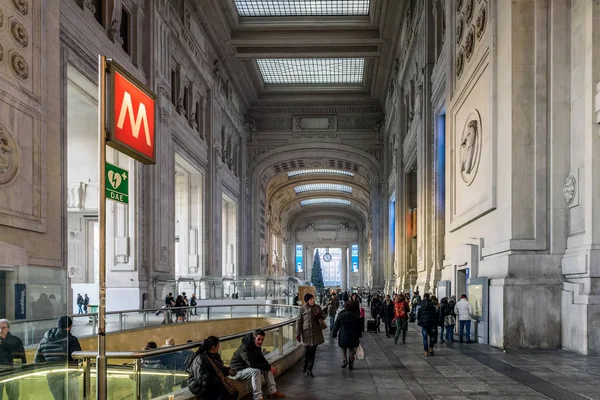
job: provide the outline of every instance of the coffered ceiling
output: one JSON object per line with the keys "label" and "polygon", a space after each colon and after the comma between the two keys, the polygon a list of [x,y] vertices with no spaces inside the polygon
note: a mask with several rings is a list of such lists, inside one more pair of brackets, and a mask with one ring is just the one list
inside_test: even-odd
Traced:
{"label": "coffered ceiling", "polygon": [[230,70],[235,72],[235,80],[246,107],[275,104],[305,104],[315,101],[322,103],[381,103],[386,94],[387,80],[392,63],[390,56],[400,16],[400,10],[404,0],[206,0],[211,6],[203,9],[212,30],[229,58]]}

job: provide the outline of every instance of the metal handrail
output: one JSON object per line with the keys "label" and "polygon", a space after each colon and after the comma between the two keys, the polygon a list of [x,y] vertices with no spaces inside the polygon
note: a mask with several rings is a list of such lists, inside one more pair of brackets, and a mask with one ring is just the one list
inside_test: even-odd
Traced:
{"label": "metal handrail", "polygon": [[[137,309],[123,310],[106,312],[106,315],[115,315],[131,313],[136,313],[153,312],[171,310],[184,310],[202,308],[241,307],[273,306],[284,307],[294,307],[293,305],[279,304],[248,304],[235,303],[231,304],[201,305],[192,306],[157,308]],[[51,321],[55,321],[57,318],[41,318],[39,319],[28,319],[11,321],[11,325],[16,325],[30,322]],[[70,314],[69,317],[74,318],[92,317],[98,315],[98,313],[87,313],[85,314]]]}
{"label": "metal handrail", "polygon": [[[156,356],[173,353],[198,347],[202,345],[203,341],[197,341],[188,343],[144,351],[118,352],[106,352],[106,357],[116,359],[136,359]],[[97,352],[89,351],[72,352],[72,357],[76,359],[93,358],[97,357]],[[285,326],[289,325],[297,320],[297,318],[292,318],[280,323],[269,325],[261,329],[265,331],[270,331]],[[244,337],[248,334],[254,332],[255,329],[243,332],[220,337],[220,341],[226,341]]]}

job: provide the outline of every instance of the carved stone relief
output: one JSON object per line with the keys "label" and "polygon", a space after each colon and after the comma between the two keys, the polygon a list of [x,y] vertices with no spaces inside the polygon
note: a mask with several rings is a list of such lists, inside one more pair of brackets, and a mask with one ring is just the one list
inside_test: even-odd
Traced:
{"label": "carved stone relief", "polygon": [[463,36],[464,28],[464,23],[462,18],[458,20],[456,27],[456,43],[459,44],[460,44],[461,41]]}
{"label": "carved stone relief", "polygon": [[457,77],[460,77],[462,75],[464,67],[464,63],[463,52],[464,51],[460,50],[457,55],[456,64],[456,73]]}
{"label": "carved stone relief", "polygon": [[464,11],[465,19],[467,24],[469,24],[473,18],[474,4],[473,5],[474,0],[466,0]]}
{"label": "carved stone relief", "polygon": [[475,39],[474,38],[475,33],[473,28],[472,26],[465,38],[464,50],[465,56],[467,61],[470,60],[473,53],[474,47],[474,43]]}
{"label": "carved stone relief", "polygon": [[565,198],[566,203],[570,206],[573,202],[574,201],[577,187],[577,183],[575,178],[573,175],[569,174],[565,180],[565,183],[563,187],[563,194]]}
{"label": "carved stone relief", "polygon": [[28,65],[26,61],[22,56],[15,52],[10,55],[10,65],[13,72],[18,78],[23,80],[27,80],[29,73],[29,69]]}
{"label": "carved stone relief", "polygon": [[2,46],[2,44],[0,44],[0,62],[2,62],[4,58],[4,50]]}
{"label": "carved stone relief", "polygon": [[1,7],[0,10],[0,29],[2,29],[4,25],[4,13]]}
{"label": "carved stone relief", "polygon": [[463,1],[464,0],[457,0],[456,3],[456,10],[457,14],[460,13],[461,9],[462,9]]}
{"label": "carved stone relief", "polygon": [[477,38],[480,40],[485,32],[487,16],[487,12],[485,3],[483,4],[482,4],[477,16],[476,21],[476,30]]}
{"label": "carved stone relief", "polygon": [[12,2],[15,8],[19,13],[23,15],[27,15],[29,10],[29,5],[27,0],[12,0]]}
{"label": "carved stone relief", "polygon": [[17,20],[13,18],[11,21],[11,27],[10,31],[14,39],[21,47],[26,48],[28,45],[29,40],[29,36],[27,31],[24,25]]}
{"label": "carved stone relief", "polygon": [[6,184],[12,181],[17,175],[19,168],[19,149],[13,137],[10,133],[7,127],[0,122],[0,185]]}
{"label": "carved stone relief", "polygon": [[482,127],[480,114],[477,110],[473,110],[467,118],[460,141],[460,171],[462,179],[468,186],[471,185],[477,173],[480,159],[482,146]]}

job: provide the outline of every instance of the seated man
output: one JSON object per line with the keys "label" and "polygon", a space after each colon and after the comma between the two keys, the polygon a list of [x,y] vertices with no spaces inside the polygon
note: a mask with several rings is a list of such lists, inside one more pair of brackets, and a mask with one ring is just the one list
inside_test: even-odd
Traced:
{"label": "seated man", "polygon": [[261,374],[264,374],[267,385],[267,391],[270,398],[285,398],[285,395],[276,389],[274,376],[277,372],[263,356],[261,347],[265,337],[265,332],[259,329],[243,337],[241,346],[235,352],[231,360],[230,368],[237,370],[237,374],[232,379],[239,380],[251,379],[253,391],[253,400],[263,400],[261,378]]}

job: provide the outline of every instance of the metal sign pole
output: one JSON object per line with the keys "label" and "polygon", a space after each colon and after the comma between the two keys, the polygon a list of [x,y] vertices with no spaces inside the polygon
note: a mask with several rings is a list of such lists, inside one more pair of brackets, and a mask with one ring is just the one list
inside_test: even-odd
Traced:
{"label": "metal sign pole", "polygon": [[99,55],[99,99],[98,103],[99,107],[99,183],[100,190],[99,209],[99,288],[98,329],[97,333],[98,341],[98,353],[96,363],[97,380],[96,383],[96,400],[107,400],[107,366],[105,340],[106,340],[105,332],[106,320],[105,316],[106,310],[106,183],[105,179],[106,157],[106,57]]}

